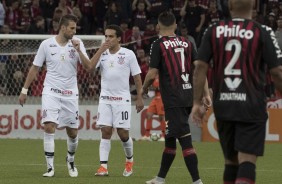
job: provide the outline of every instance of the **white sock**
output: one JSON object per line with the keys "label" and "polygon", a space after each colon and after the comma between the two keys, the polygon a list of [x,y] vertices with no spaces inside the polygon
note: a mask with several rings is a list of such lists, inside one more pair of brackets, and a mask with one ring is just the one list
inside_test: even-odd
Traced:
{"label": "white sock", "polygon": [[68,151],[67,158],[69,162],[74,162],[74,155],[76,151],[78,144],[78,135],[77,137],[73,139],[69,137],[68,136],[67,143]]}
{"label": "white sock", "polygon": [[44,131],[44,149],[47,166],[47,169],[52,168],[54,169],[54,153],[55,147],[54,138],[54,134],[45,133]]}
{"label": "white sock", "polygon": [[[100,157],[100,161],[103,161],[108,162],[108,159],[111,147],[111,140],[109,139],[104,139],[102,138],[100,142],[99,153]],[[107,165],[108,164],[105,163],[101,164],[103,167],[107,169]]]}
{"label": "white sock", "polygon": [[130,136],[127,142],[122,142],[122,143],[126,157],[127,158],[126,161],[133,162],[133,142],[131,137]]}

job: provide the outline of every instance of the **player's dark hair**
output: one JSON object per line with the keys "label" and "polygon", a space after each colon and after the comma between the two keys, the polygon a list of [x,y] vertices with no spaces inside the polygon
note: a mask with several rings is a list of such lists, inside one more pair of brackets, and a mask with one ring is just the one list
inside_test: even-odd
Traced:
{"label": "player's dark hair", "polygon": [[59,24],[59,28],[64,25],[64,26],[68,26],[70,21],[72,21],[76,23],[77,23],[78,19],[76,16],[69,14],[68,15],[64,15],[60,20]]}
{"label": "player's dark hair", "polygon": [[176,18],[175,18],[174,14],[168,11],[164,11],[166,12],[162,12],[158,17],[159,24],[160,23],[163,25],[168,27],[172,25],[176,22]]}
{"label": "player's dark hair", "polygon": [[121,30],[120,26],[116,25],[107,25],[105,29],[106,30],[107,29],[111,29],[116,31],[116,35],[117,37],[121,37],[122,35],[122,28]]}

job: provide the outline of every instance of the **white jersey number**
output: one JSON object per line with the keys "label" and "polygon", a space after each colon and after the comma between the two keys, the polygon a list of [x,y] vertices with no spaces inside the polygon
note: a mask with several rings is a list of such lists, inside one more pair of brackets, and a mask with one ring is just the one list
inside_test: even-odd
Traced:
{"label": "white jersey number", "polygon": [[226,67],[224,71],[224,74],[227,75],[241,75],[241,70],[239,69],[233,69],[234,66],[238,60],[239,57],[241,52],[242,47],[240,42],[237,40],[233,39],[233,40],[228,41],[225,47],[226,52],[227,51],[231,51],[233,46],[235,46],[235,51],[229,63]]}
{"label": "white jersey number", "polygon": [[[229,40],[226,45],[225,48],[226,51],[232,51],[232,47],[235,46],[235,51],[230,61],[224,70],[224,74],[227,75],[241,75],[241,69],[235,69],[233,68],[238,60],[239,57],[242,49],[241,43],[237,40],[235,39],[231,39],[233,40]],[[227,86],[231,91],[235,91],[239,86],[242,80],[241,78],[237,77],[232,81],[233,80],[229,77],[227,77],[224,79]]]}

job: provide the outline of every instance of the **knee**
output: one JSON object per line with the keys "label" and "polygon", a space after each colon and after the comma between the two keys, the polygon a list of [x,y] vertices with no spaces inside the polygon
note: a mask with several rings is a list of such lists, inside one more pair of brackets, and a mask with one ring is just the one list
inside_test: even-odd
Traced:
{"label": "knee", "polygon": [[44,132],[51,134],[55,133],[55,126],[56,128],[55,123],[50,122],[46,122],[45,124],[44,122]]}
{"label": "knee", "polygon": [[117,131],[121,141],[123,142],[127,142],[129,138],[129,132],[126,130],[122,129],[118,129]]}
{"label": "knee", "polygon": [[243,163],[244,162],[250,162],[254,164],[256,164],[257,156],[252,154],[250,154],[239,152],[238,155],[238,160],[239,164]]}
{"label": "knee", "polygon": [[67,134],[70,138],[75,139],[77,137],[78,131],[77,129],[70,128],[66,128]]}
{"label": "knee", "polygon": [[103,127],[101,130],[102,134],[102,138],[105,139],[111,139],[112,134],[112,130],[113,131],[111,127]]}

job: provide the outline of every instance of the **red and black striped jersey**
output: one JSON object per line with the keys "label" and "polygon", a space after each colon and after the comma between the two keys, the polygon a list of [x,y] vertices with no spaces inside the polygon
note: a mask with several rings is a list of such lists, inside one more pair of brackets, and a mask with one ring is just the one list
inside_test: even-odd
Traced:
{"label": "red and black striped jersey", "polygon": [[282,54],[272,29],[264,25],[261,25],[251,20],[235,18],[231,20],[223,20],[213,24],[206,30],[201,44],[197,58],[208,63],[213,59],[213,99],[216,118],[220,120],[231,121],[229,120],[250,122],[266,120],[267,116],[266,109],[266,98],[264,90],[266,79],[266,68],[270,69],[278,66],[282,64]]}
{"label": "red and black striped jersey", "polygon": [[151,48],[150,57],[150,68],[157,68],[159,71],[160,89],[164,106],[165,108],[178,107],[192,107],[192,66],[196,56],[196,52],[191,42],[186,38],[178,36],[164,36],[154,41]]}

